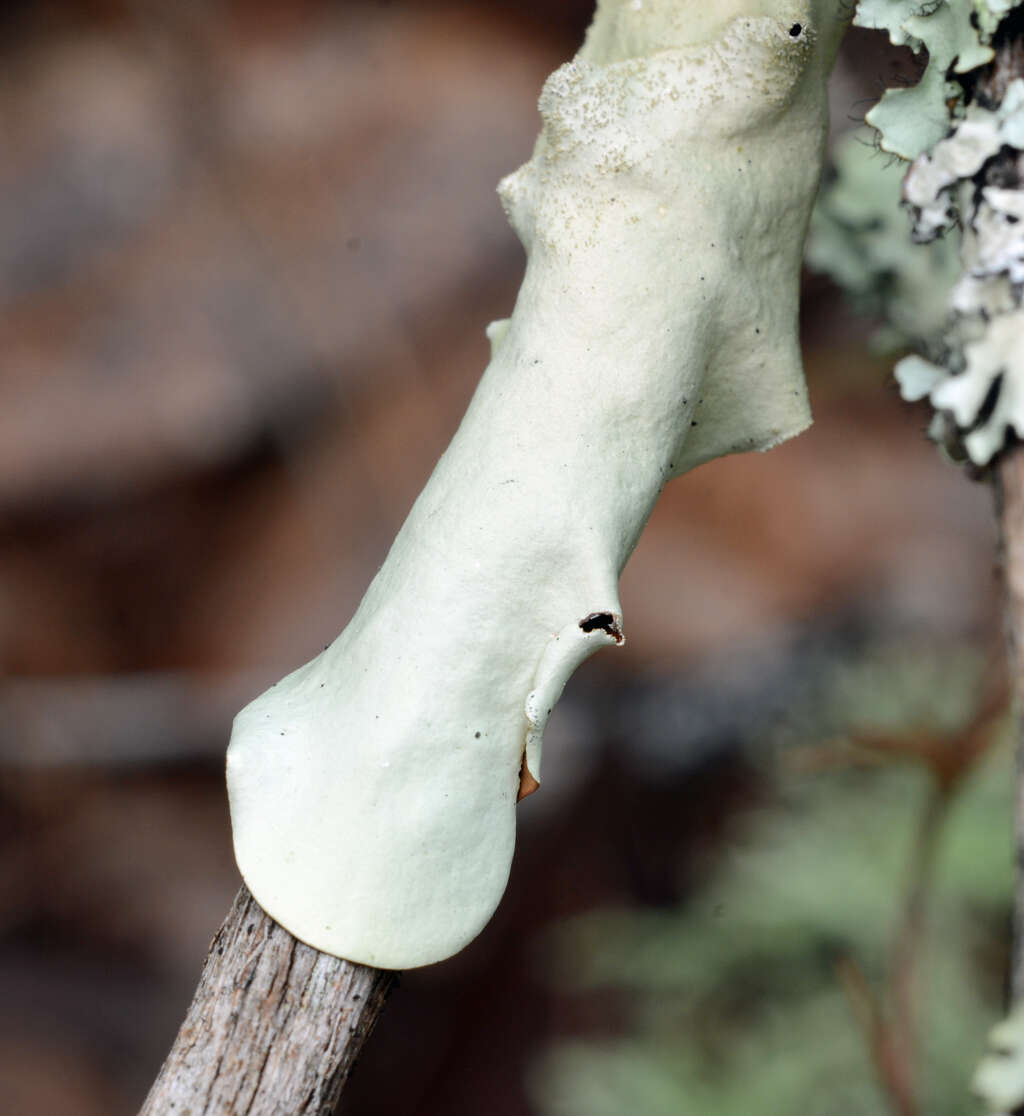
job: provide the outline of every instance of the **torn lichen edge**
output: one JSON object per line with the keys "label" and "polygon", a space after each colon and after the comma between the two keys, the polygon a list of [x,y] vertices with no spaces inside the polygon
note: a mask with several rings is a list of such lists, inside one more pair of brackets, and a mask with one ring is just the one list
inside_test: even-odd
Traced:
{"label": "torn lichen edge", "polygon": [[601,646],[625,644],[621,617],[613,612],[593,612],[576,623],[570,623],[551,639],[543,651],[534,682],[525,704],[528,726],[526,735],[518,801],[539,788],[542,738],[547,722],[569,679],[579,665]]}

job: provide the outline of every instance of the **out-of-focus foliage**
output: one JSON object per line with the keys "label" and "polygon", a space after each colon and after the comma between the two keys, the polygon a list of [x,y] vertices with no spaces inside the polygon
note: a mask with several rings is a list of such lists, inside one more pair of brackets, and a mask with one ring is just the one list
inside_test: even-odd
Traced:
{"label": "out-of-focus foliage", "polygon": [[900,204],[902,182],[907,164],[878,151],[870,128],[860,128],[840,139],[833,153],[834,175],[821,192],[812,220],[806,256],[809,266],[830,276],[847,295],[855,312],[883,321],[872,340],[877,347],[889,352],[910,347],[927,349],[932,339],[942,336],[947,317],[950,292],[960,273],[958,231],[924,245],[909,241],[910,221]]}
{"label": "out-of-focus foliage", "polygon": [[[785,1113],[789,1116],[877,1116],[888,1108],[874,1073],[867,1036],[854,1008],[850,973],[861,973],[878,995],[889,976],[892,945],[902,911],[915,830],[931,788],[926,770],[892,762],[854,768],[831,763],[849,754],[841,744],[805,750],[792,737],[774,742],[780,771],[790,770],[796,758],[813,761],[804,773],[778,776],[773,799],[750,814],[744,833],[702,891],[676,911],[595,911],[554,931],[557,979],[579,994],[617,995],[621,1001],[621,1032],[612,1039],[567,1042],[550,1051],[535,1075],[535,1095],[546,1116],[569,1116]],[[994,744],[952,802],[944,827],[928,909],[928,926],[914,959],[918,1005],[922,1110],[930,1116],[959,1116],[975,1110],[968,1084],[987,1029],[999,1012],[1001,953],[1012,878],[1010,818],[1012,790],[1009,749]],[[942,732],[969,719],[976,665],[958,657],[930,663],[915,656],[887,655],[837,674],[825,688],[818,725],[843,720],[868,732]]]}

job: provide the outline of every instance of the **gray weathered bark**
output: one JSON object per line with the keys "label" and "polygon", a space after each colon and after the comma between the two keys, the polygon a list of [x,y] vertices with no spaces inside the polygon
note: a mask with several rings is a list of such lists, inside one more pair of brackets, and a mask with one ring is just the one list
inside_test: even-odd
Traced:
{"label": "gray weathered bark", "polygon": [[[1010,979],[1011,999],[1014,1004],[1024,1003],[1024,447],[1012,445],[999,458],[995,471],[997,514],[1000,536],[1001,561],[1006,598],[1005,624],[1008,647],[1008,672],[1016,720],[1018,772],[1015,811],[1015,837],[1017,876],[1013,908],[1013,936]],[[978,78],[976,94],[992,104],[1001,103],[1010,82],[1024,75],[1024,31],[1021,14],[1015,13],[1004,24],[996,44],[996,56],[992,63]],[[983,169],[977,185],[992,184],[1022,188],[1024,174],[1019,153],[1006,149]]]}
{"label": "gray weathered bark", "polygon": [[998,510],[1000,527],[1003,575],[1006,594],[1006,629],[1009,659],[1009,671],[1016,715],[1018,777],[1017,781],[1015,834],[1018,880],[1015,893],[1013,923],[1013,948],[1011,964],[1011,990],[1013,1004],[1024,1003],[1024,860],[1024,448],[1017,447],[1005,454],[998,468]]}
{"label": "gray weathered bark", "polygon": [[396,974],[334,958],[300,942],[264,913],[243,885],[228,916],[212,943],[193,1003],[139,1116],[327,1116],[335,1112],[344,1083],[396,980]]}

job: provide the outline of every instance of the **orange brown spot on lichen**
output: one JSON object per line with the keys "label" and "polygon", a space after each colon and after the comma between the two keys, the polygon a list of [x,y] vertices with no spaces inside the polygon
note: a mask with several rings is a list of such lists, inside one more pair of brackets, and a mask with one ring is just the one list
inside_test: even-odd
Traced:
{"label": "orange brown spot on lichen", "polygon": [[532,794],[539,789],[540,784],[530,771],[527,765],[526,759],[524,754],[520,770],[519,787],[517,798],[517,802]]}

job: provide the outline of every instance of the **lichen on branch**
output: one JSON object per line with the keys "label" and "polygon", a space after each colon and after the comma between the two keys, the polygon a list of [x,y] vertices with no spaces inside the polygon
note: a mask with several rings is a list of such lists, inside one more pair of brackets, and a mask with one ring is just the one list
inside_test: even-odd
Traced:
{"label": "lichen on branch", "polygon": [[827,121],[826,82],[845,23],[841,0],[731,0],[718,6],[682,0],[602,0],[580,54],[550,77],[539,100],[544,127],[530,161],[501,184],[502,201],[527,251],[527,270],[511,318],[488,329],[493,356],[465,416],[351,622],[329,648],[250,704],[236,720],[227,762],[235,847],[244,879],[259,903],[294,935],[325,952],[386,969],[436,962],[462,948],[488,921],[506,886],[514,843],[516,799],[540,781],[543,724],[573,670],[594,650],[624,643],[617,580],[663,487],[671,478],[721,454],[771,447],[809,423],[796,330],[801,252],[819,175]]}
{"label": "lichen on branch", "polygon": [[[1019,0],[940,0],[924,7],[901,0],[862,0],[855,23],[888,31],[893,42],[928,51],[930,62],[916,86],[887,91],[866,119],[878,129],[880,148],[912,160],[885,167],[864,148],[859,159],[844,146],[838,154],[839,178],[821,199],[810,257],[863,300],[861,276],[837,261],[837,245],[846,244],[856,258],[871,260],[881,296],[876,306],[914,350],[894,368],[905,400],[929,399],[935,410],[931,434],[956,456],[986,468],[1014,438],[1024,437],[1024,359],[1020,358],[1024,280],[1024,212],[1018,166],[1024,147],[1024,79],[985,81],[984,76],[998,66],[1001,19],[1019,6]],[[878,213],[867,219],[870,202],[843,223],[851,193],[851,162],[859,181],[867,176],[870,159],[879,178],[901,176],[905,230],[921,249],[902,245],[903,259],[878,251]],[[908,329],[906,308],[926,308]],[[892,194],[892,209],[882,222],[891,229],[898,199]]]}

